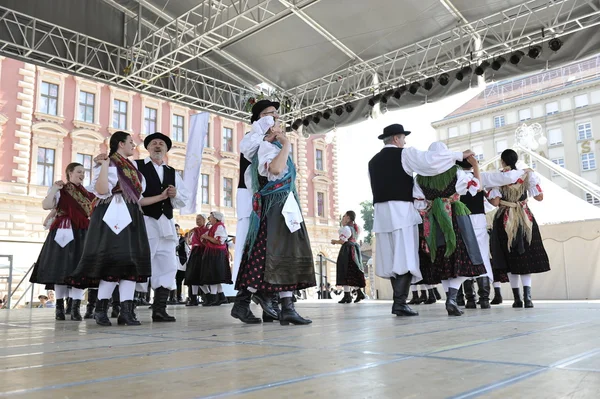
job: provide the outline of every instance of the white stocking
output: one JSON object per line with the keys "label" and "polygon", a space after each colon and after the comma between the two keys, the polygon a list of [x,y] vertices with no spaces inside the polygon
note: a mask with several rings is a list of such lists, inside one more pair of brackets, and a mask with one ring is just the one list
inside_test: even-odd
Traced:
{"label": "white stocking", "polygon": [[519,275],[521,276],[521,280],[523,287],[531,287],[532,279],[531,274],[522,274],[524,275]]}
{"label": "white stocking", "polygon": [[217,293],[222,293],[223,291],[222,284],[218,284],[217,287]]}
{"label": "white stocking", "polygon": [[65,285],[61,285],[55,284],[54,286],[55,294],[55,298],[58,299],[66,299],[68,296],[68,287]]}
{"label": "white stocking", "polygon": [[455,277],[457,278],[452,278],[448,280],[449,288],[459,289],[462,283],[468,279],[469,278],[463,277]]}
{"label": "white stocking", "polygon": [[192,294],[193,295],[197,295],[198,293],[199,286],[197,285],[193,285],[191,286]]}
{"label": "white stocking", "polygon": [[441,283],[443,288],[446,293],[448,292],[449,284],[448,280],[442,280]]}
{"label": "white stocking", "polygon": [[285,298],[287,297],[291,298],[293,294],[293,292],[291,291],[281,291],[279,294],[280,298]]}
{"label": "white stocking", "polygon": [[501,288],[501,283],[499,282],[494,282],[493,285],[494,288]]}
{"label": "white stocking", "polygon": [[136,282],[128,280],[120,280],[119,283],[119,291],[120,301],[123,302],[130,300],[133,300],[134,294],[135,294]]}
{"label": "white stocking", "polygon": [[519,287],[519,275],[508,273],[508,275],[510,283],[512,289],[518,289]]}
{"label": "white stocking", "polygon": [[215,294],[219,293],[218,292],[218,285],[216,284],[212,284],[214,285],[210,285],[210,293]]}
{"label": "white stocking", "polygon": [[70,297],[74,300],[81,300],[83,299],[85,290],[84,289],[72,288],[70,290]]}
{"label": "white stocking", "polygon": [[114,290],[118,283],[116,282],[109,282],[101,279],[98,290],[98,295],[97,299],[99,300],[106,299],[110,299]]}
{"label": "white stocking", "polygon": [[344,287],[343,285],[343,289],[346,294],[346,292],[349,293],[351,292],[351,287],[346,285]]}

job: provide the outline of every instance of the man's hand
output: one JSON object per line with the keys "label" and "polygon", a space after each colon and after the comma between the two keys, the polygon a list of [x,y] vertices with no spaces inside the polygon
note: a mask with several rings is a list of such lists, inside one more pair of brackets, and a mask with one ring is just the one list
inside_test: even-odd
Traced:
{"label": "man's hand", "polygon": [[479,166],[478,162],[473,155],[471,156],[470,156],[466,159],[469,164],[474,167],[478,167]]}
{"label": "man's hand", "polygon": [[94,162],[101,165],[102,161],[108,160],[108,155],[105,153],[101,153],[94,158]]}
{"label": "man's hand", "polygon": [[467,150],[463,151],[463,159],[466,159],[470,157],[470,156],[474,156],[476,154],[472,151],[470,150]]}
{"label": "man's hand", "polygon": [[167,189],[166,189],[168,197],[171,198],[175,198],[177,194],[177,191],[175,186],[169,185]]}

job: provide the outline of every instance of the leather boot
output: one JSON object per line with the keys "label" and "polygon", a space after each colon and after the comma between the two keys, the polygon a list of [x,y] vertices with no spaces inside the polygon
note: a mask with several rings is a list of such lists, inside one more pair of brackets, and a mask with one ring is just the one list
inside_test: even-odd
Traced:
{"label": "leather boot", "polygon": [[529,286],[524,286],[523,289],[524,295],[523,293],[524,307],[527,308],[532,308],[534,307],[531,296],[531,287]]}
{"label": "leather boot", "polygon": [[227,304],[229,303],[224,293],[223,292],[216,294],[216,298],[214,303],[213,306],[219,306],[223,304]]}
{"label": "leather boot", "polygon": [[458,306],[465,306],[465,301],[463,289],[462,285],[461,285],[458,290],[455,302],[456,302]]}
{"label": "leather boot", "polygon": [[252,293],[245,289],[241,289],[237,294],[235,298],[234,304],[230,313],[232,317],[238,319],[243,322],[249,324],[258,324],[262,321],[258,318],[251,312],[250,307]]}
{"label": "leather boot", "polygon": [[463,286],[463,290],[466,301],[465,308],[470,309],[476,309],[476,305],[474,287],[474,283],[472,279],[469,279],[464,281]]}
{"label": "leather boot", "polygon": [[176,292],[175,290],[171,290],[169,293],[169,298],[168,296],[167,304],[168,304],[172,305],[177,304],[176,297],[175,299]]}
{"label": "leather boot", "polygon": [[71,320],[78,321],[82,321],[83,319],[80,313],[81,300],[73,300],[72,303],[71,316]]}
{"label": "leather boot", "polygon": [[355,300],[354,299],[354,303],[357,303],[365,299],[366,297],[363,292],[359,287],[357,290],[357,296]]}
{"label": "leather boot", "polygon": [[407,273],[400,276],[390,278],[392,284],[393,290],[393,299],[392,314],[395,314],[397,316],[417,316],[418,312],[414,311],[406,304],[406,300],[410,289],[410,284],[412,277],[411,273]]}
{"label": "leather boot", "polygon": [[[277,318],[278,316],[277,312],[273,309],[272,305],[272,301],[271,297],[260,291],[256,291],[252,296],[252,300],[255,304],[260,305],[266,315],[267,314],[273,318]],[[290,300],[293,298],[289,298]]]}
{"label": "leather boot", "polygon": [[167,304],[167,300],[169,295],[169,289],[163,287],[155,288],[155,293],[152,308],[152,318],[153,322],[174,322],[176,321],[175,317],[169,315],[166,311]]}
{"label": "leather boot", "polygon": [[457,302],[456,304],[457,293],[458,295],[458,290],[454,288],[449,288],[448,294],[445,306],[449,316],[460,316],[464,313],[459,309]]}
{"label": "leather boot", "polygon": [[478,294],[480,298],[479,302],[481,309],[491,309],[489,298],[490,290],[490,281],[489,277],[485,276],[486,277],[481,277],[477,278]]}
{"label": "leather boot", "polygon": [[441,295],[438,290],[437,287],[434,287],[433,289],[436,300],[442,300]]}
{"label": "leather boot", "polygon": [[492,305],[502,304],[503,302],[503,298],[501,292],[501,288],[499,287],[494,287],[494,297],[492,301],[489,303]]}
{"label": "leather boot", "polygon": [[[133,326],[141,325],[141,323],[136,319],[134,311],[134,305],[132,299],[127,301],[121,302],[121,309],[120,313],[118,317],[118,325],[122,325]],[[167,294],[168,296],[168,289]]]}
{"label": "leather boot", "polygon": [[420,298],[420,303],[425,303],[427,300],[427,290],[423,290],[423,289],[419,292],[421,293]]}
{"label": "leather boot", "polygon": [[[281,311],[279,307],[279,297],[277,293],[272,294],[272,302],[271,302],[273,309],[277,312],[278,316],[280,315]],[[262,318],[263,322],[273,322],[280,319],[279,318],[273,318],[267,314],[263,311]]]}
{"label": "leather boot", "polygon": [[64,299],[61,298],[56,300],[55,311],[55,320],[65,320],[65,314]]}
{"label": "leather boot", "polygon": [[192,295],[190,298],[189,302],[188,303],[187,302],[185,306],[197,306],[199,305],[198,300],[198,295]]}
{"label": "leather boot", "polygon": [[520,294],[520,289],[518,288],[514,288],[512,289],[514,298],[514,302],[512,306],[514,308],[522,308],[523,306],[523,302],[521,301]]}
{"label": "leather boot", "polygon": [[350,292],[344,292],[344,296],[343,297],[338,303],[343,304],[347,304],[352,303],[352,297]]}
{"label": "leather boot", "polygon": [[88,292],[88,296],[86,308],[86,312],[84,316],[84,319],[90,319],[94,318],[94,309],[97,299],[98,290],[94,289],[89,289]]}
{"label": "leather boot", "polygon": [[120,308],[121,304],[118,302],[114,302],[114,300],[113,299],[112,305],[112,309],[110,317],[113,318],[118,318],[120,312]]}
{"label": "leather boot", "polygon": [[107,313],[108,309],[109,299],[101,299],[96,302],[95,312],[94,316],[97,324],[103,326],[110,326],[112,325],[108,317]]}
{"label": "leather boot", "polygon": [[66,303],[65,314],[71,314],[72,310],[72,304],[73,300],[71,297],[67,297],[66,299]]}
{"label": "leather boot", "polygon": [[282,306],[279,318],[280,324],[285,326],[291,323],[295,325],[304,325],[312,323],[312,321],[308,319],[302,318],[296,311],[294,305],[293,299],[290,297],[281,298],[281,306]]}
{"label": "leather boot", "polygon": [[207,302],[206,294],[201,290],[199,290],[199,294],[201,301],[199,301],[199,304],[205,305],[203,304]]}
{"label": "leather boot", "polygon": [[436,303],[437,299],[436,301],[435,295],[433,291],[433,289],[428,289],[428,297],[425,303],[426,304],[432,304]]}
{"label": "leather boot", "polygon": [[202,303],[202,306],[213,306],[216,301],[217,300],[216,295],[210,293],[206,293],[204,299]]}
{"label": "leather boot", "polygon": [[416,305],[420,304],[420,299],[418,293],[418,291],[412,291],[412,297],[408,304]]}

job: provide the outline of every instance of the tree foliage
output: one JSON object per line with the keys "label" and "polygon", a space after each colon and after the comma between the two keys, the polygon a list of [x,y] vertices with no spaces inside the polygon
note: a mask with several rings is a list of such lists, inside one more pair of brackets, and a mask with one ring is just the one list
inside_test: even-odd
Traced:
{"label": "tree foliage", "polygon": [[371,244],[373,226],[374,214],[374,209],[372,201],[364,201],[360,203],[361,208],[360,213],[361,211],[361,217],[364,222],[363,227],[364,231],[368,233],[364,241]]}

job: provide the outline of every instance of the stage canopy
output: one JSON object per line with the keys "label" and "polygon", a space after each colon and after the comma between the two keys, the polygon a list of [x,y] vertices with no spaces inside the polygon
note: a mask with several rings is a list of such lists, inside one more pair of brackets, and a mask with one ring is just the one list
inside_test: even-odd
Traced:
{"label": "stage canopy", "polygon": [[[464,90],[478,82],[476,72],[485,72],[485,80],[497,80],[561,65],[594,54],[600,47],[600,0],[424,0],[402,1],[380,0],[75,0],[3,0],[0,4],[0,54],[142,92],[235,119],[246,120],[253,100],[264,94],[281,99],[285,121],[304,121],[306,132],[323,132],[331,128],[361,121],[377,101],[388,110],[416,105]],[[464,71],[462,82],[456,78],[456,73],[467,67]]]}

